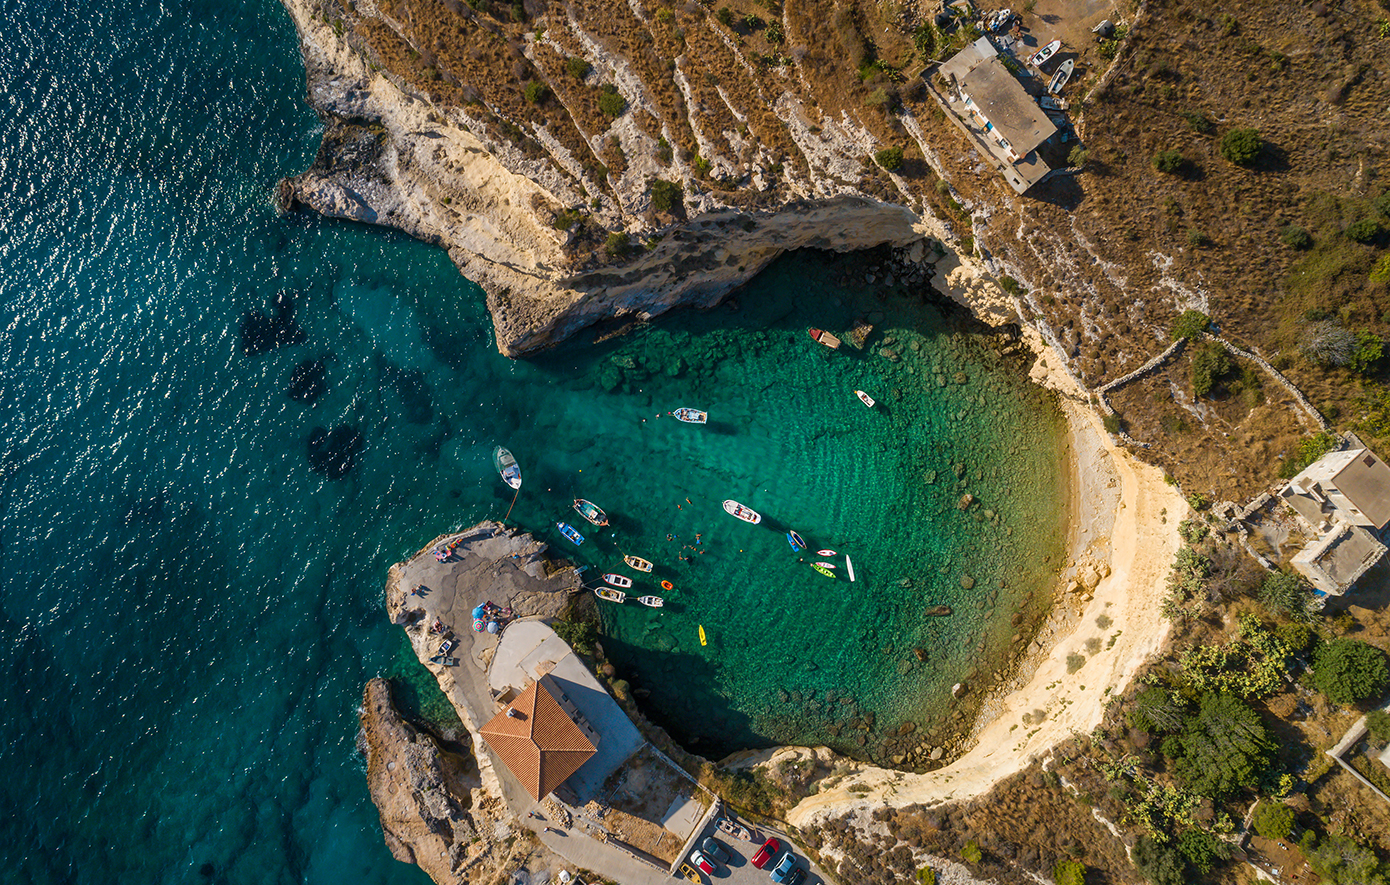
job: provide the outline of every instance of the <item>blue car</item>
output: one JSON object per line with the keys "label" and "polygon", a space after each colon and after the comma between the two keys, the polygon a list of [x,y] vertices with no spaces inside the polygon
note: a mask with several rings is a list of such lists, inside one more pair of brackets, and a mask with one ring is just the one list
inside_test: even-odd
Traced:
{"label": "blue car", "polygon": [[791,852],[787,852],[780,859],[774,868],[770,871],[770,876],[773,882],[783,884],[795,882],[799,882],[805,873],[795,866],[795,857]]}

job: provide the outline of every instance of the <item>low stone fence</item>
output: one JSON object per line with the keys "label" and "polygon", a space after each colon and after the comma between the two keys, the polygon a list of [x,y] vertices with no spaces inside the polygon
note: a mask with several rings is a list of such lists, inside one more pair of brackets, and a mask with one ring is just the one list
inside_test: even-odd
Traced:
{"label": "low stone fence", "polygon": [[1330,426],[1324,417],[1290,380],[1260,356],[1242,349],[1220,337],[1209,333],[1202,333],[1205,339],[1218,343],[1234,356],[1250,361],[1262,369],[1284,388],[1301,408],[1304,414],[1319,431],[1328,430]]}

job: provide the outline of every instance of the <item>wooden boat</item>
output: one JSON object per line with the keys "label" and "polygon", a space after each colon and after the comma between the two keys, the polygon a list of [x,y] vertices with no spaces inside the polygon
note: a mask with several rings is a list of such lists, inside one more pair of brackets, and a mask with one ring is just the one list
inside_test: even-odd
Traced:
{"label": "wooden boat", "polygon": [[584,544],[584,536],[567,523],[561,522],[557,522],[556,527],[565,538],[569,540],[577,546]]}
{"label": "wooden boat", "polygon": [[826,557],[832,557],[837,555],[834,550],[827,549],[824,549],[816,551],[816,555]]}
{"label": "wooden boat", "polygon": [[686,879],[696,885],[701,885],[702,880],[697,872],[687,863],[682,862],[679,869],[680,874]]}
{"label": "wooden boat", "polygon": [[1051,94],[1057,94],[1065,86],[1073,72],[1075,64],[1073,59],[1066,59],[1060,65],[1048,84],[1048,92]]}
{"label": "wooden boat", "polygon": [[515,490],[519,490],[522,480],[520,469],[512,453],[504,447],[499,446],[494,449],[493,456],[493,462],[501,477],[506,484]]}
{"label": "wooden boat", "polygon": [[664,606],[664,600],[660,597],[652,595],[648,595],[637,598],[640,603],[649,607],[659,608]]}
{"label": "wooden boat", "polygon": [[837,566],[831,563],[822,561],[817,561],[814,565],[821,568],[829,570],[833,570],[837,568]]}
{"label": "wooden boat", "polygon": [[789,530],[785,535],[791,548],[796,552],[806,549],[805,542],[798,533],[793,530]]}
{"label": "wooden boat", "polygon": [[668,414],[683,422],[695,424],[706,424],[708,416],[706,412],[692,408],[682,407],[673,411]]}
{"label": "wooden boat", "polygon": [[755,525],[761,522],[762,516],[751,509],[744,506],[730,499],[723,502],[723,507],[725,511],[739,519]]}
{"label": "wooden boat", "polygon": [[875,405],[875,400],[865,392],[861,390],[854,390],[856,396],[868,407],[872,409]]}
{"label": "wooden boat", "polygon": [[602,577],[604,581],[616,587],[627,589],[632,586],[632,580],[625,576],[611,573],[605,573]]}
{"label": "wooden boat", "polygon": [[624,555],[623,559],[627,565],[635,570],[643,572],[651,572],[653,569],[653,564],[649,561],[636,556]]}
{"label": "wooden boat", "polygon": [[813,564],[812,568],[816,571],[830,578],[836,578],[835,574],[830,570],[823,567],[819,564]]}
{"label": "wooden boat", "polygon": [[606,587],[594,589],[595,595],[599,598],[610,602],[621,603],[625,602],[626,596],[625,592]]}
{"label": "wooden boat", "polygon": [[1030,64],[1036,66],[1040,66],[1052,57],[1061,47],[1061,40],[1053,40],[1041,49],[1030,58]]}
{"label": "wooden boat", "polygon": [[849,555],[846,555],[846,566],[849,578],[851,582],[855,582],[856,578],[851,559],[850,559]]}
{"label": "wooden boat", "polygon": [[754,841],[753,835],[749,829],[743,826],[738,824],[727,818],[719,818],[717,821],[717,826],[719,830],[729,835],[744,841],[750,842]]}
{"label": "wooden boat", "polygon": [[705,629],[703,625],[699,625],[698,630],[700,642],[701,646],[707,646],[707,637]]}
{"label": "wooden boat", "polygon": [[828,332],[814,328],[810,328],[808,333],[812,339],[833,350],[839,348],[842,343],[840,339]]}
{"label": "wooden boat", "polygon": [[607,526],[609,521],[603,510],[591,502],[584,499],[574,499],[573,509],[593,525],[600,527]]}
{"label": "wooden boat", "polygon": [[1064,99],[1059,98],[1049,95],[1039,96],[1038,103],[1046,111],[1064,111],[1068,109],[1069,105]]}

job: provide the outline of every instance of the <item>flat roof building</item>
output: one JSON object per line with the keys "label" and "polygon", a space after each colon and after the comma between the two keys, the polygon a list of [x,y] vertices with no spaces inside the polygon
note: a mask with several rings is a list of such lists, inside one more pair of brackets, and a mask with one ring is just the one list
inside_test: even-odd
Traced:
{"label": "flat roof building", "polygon": [[1290,563],[1319,590],[1330,595],[1342,595],[1384,555],[1387,549],[1379,536],[1390,522],[1390,466],[1367,448],[1359,447],[1326,454],[1298,474],[1279,491],[1279,497],[1307,523],[1317,536]]}

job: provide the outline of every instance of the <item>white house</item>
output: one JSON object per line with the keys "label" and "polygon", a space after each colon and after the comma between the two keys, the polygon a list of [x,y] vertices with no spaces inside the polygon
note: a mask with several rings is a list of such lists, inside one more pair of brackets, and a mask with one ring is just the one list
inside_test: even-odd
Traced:
{"label": "white house", "polygon": [[1328,453],[1298,474],[1279,493],[1280,498],[1303,519],[1316,536],[1290,563],[1319,590],[1330,595],[1342,595],[1385,554],[1387,548],[1380,540],[1381,533],[1390,522],[1390,465],[1366,448],[1356,448]]}

